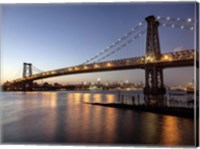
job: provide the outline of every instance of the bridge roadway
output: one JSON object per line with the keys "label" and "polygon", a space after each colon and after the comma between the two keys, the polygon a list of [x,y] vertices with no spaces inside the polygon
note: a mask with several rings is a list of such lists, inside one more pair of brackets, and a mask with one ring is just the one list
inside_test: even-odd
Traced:
{"label": "bridge roadway", "polygon": [[145,56],[132,58],[117,60],[103,62],[80,65],[54,70],[52,70],[32,75],[32,76],[25,78],[21,78],[13,81],[13,83],[18,83],[26,81],[31,81],[53,77],[64,75],[76,74],[83,73],[95,72],[106,71],[120,70],[129,69],[144,69],[146,65],[156,64],[156,67],[166,68],[177,67],[193,66],[194,64],[194,58],[195,53],[193,49],[189,50],[187,50],[162,54],[159,60],[156,60],[152,57],[146,57],[145,59]]}

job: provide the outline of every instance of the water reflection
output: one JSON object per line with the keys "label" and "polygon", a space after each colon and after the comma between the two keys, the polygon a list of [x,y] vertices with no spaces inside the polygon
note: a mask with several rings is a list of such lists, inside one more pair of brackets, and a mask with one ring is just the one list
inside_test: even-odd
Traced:
{"label": "water reflection", "polygon": [[75,96],[74,99],[74,104],[80,104],[81,96],[83,94],[79,93],[75,93],[74,96]]}
{"label": "water reflection", "polygon": [[80,133],[76,135],[80,135],[81,140],[80,138],[80,140],[83,142],[88,142],[89,139],[90,141],[90,137],[88,133],[89,131],[90,133],[90,126],[91,122],[90,120],[91,108],[84,109],[84,108],[82,105],[78,112],[79,114],[80,112],[80,117],[77,118],[79,122],[78,123],[78,128],[82,128],[76,133]]}
{"label": "water reflection", "polygon": [[92,98],[94,101],[95,102],[102,102],[102,94],[92,94]]}
{"label": "water reflection", "polygon": [[161,143],[167,145],[175,145],[180,143],[181,139],[181,131],[183,131],[179,128],[180,126],[179,122],[177,118],[173,116],[165,116],[163,119],[162,129],[161,134]]}
{"label": "water reflection", "polygon": [[5,123],[3,125],[3,142],[12,143],[57,143],[107,143],[111,144],[115,143],[124,144],[135,144],[139,145],[143,144],[160,145],[170,146],[171,145],[192,145],[194,141],[194,133],[193,120],[169,116],[164,116],[151,113],[134,111],[135,110],[127,110],[84,104],[84,102],[101,102],[112,103],[117,101],[117,94],[113,93],[109,93],[94,92],[90,93],[86,92],[38,92],[33,92],[25,94],[21,93],[13,94],[16,96],[11,96],[10,94],[4,95],[3,118]]}
{"label": "water reflection", "polygon": [[92,102],[91,99],[91,94],[87,93],[83,93],[83,101],[86,102]]}
{"label": "water reflection", "polygon": [[106,95],[107,103],[114,103],[116,100],[115,95],[113,94],[108,94]]}
{"label": "water reflection", "polygon": [[111,108],[108,108],[105,112],[105,129],[103,131],[105,132],[105,136],[106,136],[104,141],[109,143],[110,142],[114,142],[112,143],[116,142],[116,136],[117,138],[116,130],[117,132],[116,127],[117,113],[115,109]]}
{"label": "water reflection", "polygon": [[[160,120],[159,116],[153,113],[144,113],[143,115],[143,119],[141,127],[142,127],[142,130],[144,134],[148,134],[149,135],[145,135],[144,138],[146,139],[147,143],[150,143],[151,144],[158,141],[157,138],[159,138],[159,136],[160,130],[158,129],[162,129],[157,126],[159,126],[159,122]],[[138,127],[140,127],[139,125]]]}
{"label": "water reflection", "polygon": [[58,93],[57,104],[57,108],[55,109],[56,111],[56,119],[55,124],[56,122],[56,127],[54,137],[55,141],[59,143],[62,142],[64,142],[66,140],[65,136],[66,126],[67,112],[67,108],[66,108],[68,104],[67,98],[66,98],[65,94],[61,94],[63,93],[59,94]]}
{"label": "water reflection", "polygon": [[45,103],[47,107],[54,108],[56,108],[57,104],[57,93],[42,93],[43,98],[42,96],[42,98],[47,100],[44,100]]}

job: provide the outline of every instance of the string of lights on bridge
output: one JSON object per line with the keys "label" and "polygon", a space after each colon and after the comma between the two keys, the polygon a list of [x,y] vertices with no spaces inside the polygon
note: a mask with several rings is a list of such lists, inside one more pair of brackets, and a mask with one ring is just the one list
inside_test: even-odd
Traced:
{"label": "string of lights on bridge", "polygon": [[[136,40],[142,36],[145,32],[144,30],[143,30],[138,33],[137,32],[142,29],[146,24],[146,22],[145,21],[141,21],[136,27],[131,29],[128,33],[125,34],[115,42],[114,42],[109,46],[104,49],[93,57],[89,59],[85,62],[82,64],[95,63],[99,62],[119,51],[128,45],[133,41]],[[157,16],[156,18],[160,23],[161,26],[166,27],[176,28],[180,29],[189,30],[194,30],[194,20],[191,18],[186,19],[178,18],[164,17]],[[123,43],[124,44],[120,45],[118,44]],[[126,41],[126,39],[128,39],[130,40]],[[119,45],[118,48],[117,45]],[[128,38],[132,38],[130,39]],[[131,37],[132,36],[134,37]]]}
{"label": "string of lights on bridge", "polygon": [[179,18],[163,17],[158,16],[158,17],[155,18],[160,22],[160,24],[161,26],[175,28],[189,30],[194,30],[194,20],[191,18],[185,19]]}
{"label": "string of lights on bridge", "polygon": [[113,54],[117,52],[127,46],[132,42],[136,40],[141,37],[141,36],[145,34],[146,30],[143,30],[141,31],[134,36],[129,40],[124,43],[113,51],[109,53],[103,57],[99,59],[96,61],[94,62],[99,62],[103,60]]}
{"label": "string of lights on bridge", "polygon": [[167,16],[169,17],[165,17],[157,16],[156,19],[160,21],[165,20],[170,21],[174,21],[188,23],[194,23],[194,20],[191,18],[186,19],[178,18],[174,18]]}
{"label": "string of lights on bridge", "polygon": [[[89,63],[98,58],[107,52],[112,50],[112,49],[118,45],[123,42],[130,37],[133,36],[133,37],[131,38],[134,40],[129,40],[129,42],[127,42],[128,44],[133,41],[137,39],[134,38],[139,37],[140,37],[140,35],[144,32],[140,33],[136,33],[140,30],[144,28],[143,27],[147,24],[145,23],[147,22],[143,21],[141,22],[137,25],[137,26],[133,28],[128,32],[126,33],[120,38],[116,41],[114,42],[109,46],[104,49],[99,53],[97,54],[93,57],[89,59],[85,62],[82,64],[86,64]],[[100,62],[99,61],[104,59],[107,57],[108,57],[109,54],[108,54],[102,58],[97,60],[96,62]],[[122,48],[126,46],[126,44],[123,44]],[[119,51],[117,50],[122,49],[118,47],[116,51]],[[112,53],[111,51],[112,54],[116,52],[114,52]],[[132,35],[136,35],[134,36]]]}

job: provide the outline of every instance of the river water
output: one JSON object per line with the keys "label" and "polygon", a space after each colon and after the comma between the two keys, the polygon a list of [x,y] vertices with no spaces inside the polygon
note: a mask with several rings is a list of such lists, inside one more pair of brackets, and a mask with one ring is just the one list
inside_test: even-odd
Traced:
{"label": "river water", "polygon": [[[173,116],[161,115],[148,112],[141,112],[132,110],[122,109],[86,104],[83,102],[97,102],[112,103],[117,101],[119,94],[115,91],[61,91],[57,92],[2,92],[2,142],[8,144],[77,144],[118,145],[151,146],[194,146],[194,121],[191,119]],[[142,92],[134,91],[130,92],[124,92],[124,94],[130,94],[142,97]],[[189,97],[185,95],[177,96],[175,97],[184,100]],[[128,96],[126,96],[127,100],[129,104]],[[139,102],[143,102],[141,99]]]}

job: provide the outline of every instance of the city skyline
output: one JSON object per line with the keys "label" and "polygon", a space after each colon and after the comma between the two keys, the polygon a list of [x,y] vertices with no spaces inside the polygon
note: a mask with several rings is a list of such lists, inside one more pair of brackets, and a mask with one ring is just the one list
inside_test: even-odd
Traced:
{"label": "city skyline", "polygon": [[[2,82],[13,80],[13,77],[22,66],[23,62],[29,62],[41,69],[45,71],[71,66],[78,65],[86,61],[87,59],[92,57],[127,32],[133,27],[137,26],[137,23],[143,21],[146,16],[150,15],[161,16],[180,17],[185,19],[190,18],[194,19],[194,11],[195,3],[169,3],[165,4],[159,3],[154,4],[152,3],[130,3],[121,5],[117,4],[86,4],[78,5],[74,4],[58,5],[53,4],[49,5],[25,5],[21,4],[13,5],[3,5],[2,10],[2,75],[3,73]],[[123,81],[128,80],[132,82],[144,82],[144,70],[125,70],[119,71],[95,73],[81,74],[58,77],[44,80],[52,82],[66,83],[96,81],[98,77],[106,81],[110,81],[119,80]],[[188,31],[181,32],[171,29],[160,27],[159,29],[161,48],[162,53],[168,52],[182,48],[194,48],[194,32]],[[164,70],[164,82],[168,85],[183,84],[194,79],[194,68],[192,67],[184,68],[176,68]],[[136,55],[144,55],[145,51],[145,39],[139,43],[131,44],[131,46],[136,45],[133,49],[141,48],[143,50],[136,50]],[[177,76],[173,74],[183,74]],[[160,9],[157,11],[158,5]],[[170,12],[166,10],[170,8]],[[174,38],[169,38],[173,35]]]}

